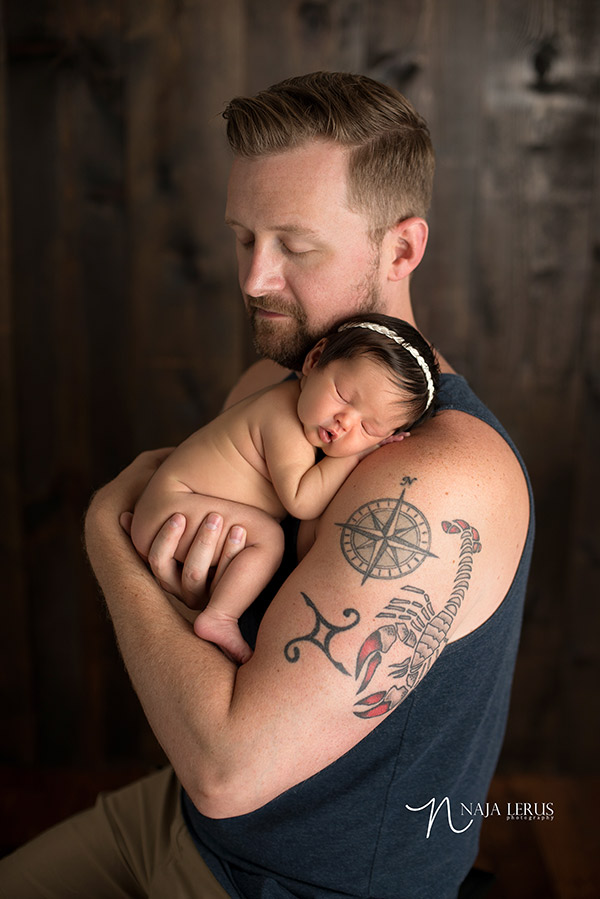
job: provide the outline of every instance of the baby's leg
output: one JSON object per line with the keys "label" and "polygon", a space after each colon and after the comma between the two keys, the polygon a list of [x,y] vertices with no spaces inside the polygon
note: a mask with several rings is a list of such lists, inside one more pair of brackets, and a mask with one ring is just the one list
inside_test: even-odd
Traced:
{"label": "baby's leg", "polygon": [[217,511],[215,499],[212,507],[206,503],[203,495],[194,493],[166,472],[162,465],[151,479],[135,506],[131,528],[131,539],[138,553],[147,560],[150,548],[158,532],[171,515],[177,512],[185,515],[187,524],[176,554],[177,561],[183,561],[192,540],[203,518],[211,511]]}
{"label": "baby's leg", "polygon": [[280,564],[284,546],[283,532],[280,526],[272,517],[258,509],[254,509],[250,521],[245,522],[247,537],[245,548],[229,563],[219,580],[215,582],[210,602],[195,620],[194,631],[199,637],[219,645],[231,659],[242,664],[251,657],[252,651],[242,636],[238,626],[238,619],[269,582]]}
{"label": "baby's leg", "polygon": [[131,539],[138,553],[147,560],[149,551],[158,532],[168,519],[175,513],[182,513],[186,520],[186,527],[175,552],[174,556],[177,561],[183,563],[200,526],[210,512],[221,513],[226,523],[223,529],[221,538],[215,548],[213,566],[219,561],[228,529],[233,523],[245,527],[249,514],[255,512],[255,507],[236,503],[212,496],[195,493],[171,475],[164,473],[161,466],[157,471],[136,504],[131,527]]}

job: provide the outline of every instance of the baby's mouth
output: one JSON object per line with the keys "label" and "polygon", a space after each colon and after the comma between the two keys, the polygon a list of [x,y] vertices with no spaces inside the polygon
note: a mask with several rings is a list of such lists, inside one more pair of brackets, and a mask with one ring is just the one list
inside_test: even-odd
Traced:
{"label": "baby's mouth", "polygon": [[319,438],[323,444],[327,444],[333,442],[336,438],[335,433],[321,426],[318,427]]}

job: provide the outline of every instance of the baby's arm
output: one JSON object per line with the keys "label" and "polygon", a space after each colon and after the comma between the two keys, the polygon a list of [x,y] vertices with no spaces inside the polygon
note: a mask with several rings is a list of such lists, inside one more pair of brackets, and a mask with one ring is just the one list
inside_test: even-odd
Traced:
{"label": "baby's arm", "polygon": [[260,422],[264,457],[272,484],[286,510],[297,518],[309,520],[322,514],[347,478],[362,459],[383,444],[402,440],[409,435],[406,431],[394,434],[375,445],[355,455],[340,457],[326,456],[315,464],[316,449],[307,439],[296,411],[296,397],[283,391],[277,392],[270,393],[267,411]]}
{"label": "baby's arm", "polygon": [[265,459],[273,486],[286,510],[297,518],[310,519],[317,517],[322,513],[347,477],[365,454],[339,458],[327,457],[315,464],[315,448],[307,440],[300,422],[294,414],[293,418],[274,415],[277,423],[269,422],[263,428],[262,433]]}
{"label": "baby's arm", "polygon": [[344,457],[326,457],[303,472],[296,470],[283,459],[279,467],[275,462],[274,469],[270,469],[273,484],[283,504],[290,513],[299,519],[312,519],[320,516],[358,463],[367,453]]}

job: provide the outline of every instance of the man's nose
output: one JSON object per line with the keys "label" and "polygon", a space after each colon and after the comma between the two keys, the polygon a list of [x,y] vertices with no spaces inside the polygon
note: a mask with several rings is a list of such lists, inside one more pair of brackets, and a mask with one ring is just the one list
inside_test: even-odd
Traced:
{"label": "man's nose", "polygon": [[244,293],[250,296],[258,297],[268,293],[281,292],[285,286],[285,280],[282,270],[282,259],[266,247],[254,246],[248,269],[244,273],[242,287]]}

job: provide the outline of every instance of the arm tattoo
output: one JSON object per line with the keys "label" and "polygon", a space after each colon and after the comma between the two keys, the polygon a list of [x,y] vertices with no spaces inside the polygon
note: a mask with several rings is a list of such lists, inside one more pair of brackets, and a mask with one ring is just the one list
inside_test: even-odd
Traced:
{"label": "arm tattoo", "polygon": [[387,579],[400,578],[413,571],[427,558],[436,556],[430,551],[431,531],[429,524],[422,512],[404,499],[407,487],[415,480],[405,477],[402,482],[402,491],[399,497],[373,500],[362,505],[343,523],[337,521],[336,525],[342,528],[340,541],[342,551],[349,564],[362,574],[362,585],[368,578]]}
{"label": "arm tattoo", "polygon": [[[451,522],[443,521],[441,525],[443,531],[450,535],[461,534],[461,541],[458,562],[450,594],[443,608],[436,614],[429,596],[422,588],[407,585],[401,588],[404,595],[393,598],[376,617],[389,621],[370,634],[363,643],[357,655],[355,677],[359,684],[356,695],[361,694],[369,685],[382,662],[384,656],[396,643],[406,647],[409,652],[401,662],[388,664],[388,678],[404,682],[367,695],[355,702],[354,714],[361,718],[373,718],[385,715],[399,705],[424,676],[439,656],[448,641],[448,633],[469,588],[474,555],[482,549],[478,531],[463,519],[455,519]],[[347,608],[343,611],[344,618],[353,618],[347,625],[334,625],[325,618],[308,595],[302,592],[305,603],[314,613],[315,623],[310,633],[290,640],[283,650],[288,663],[296,663],[300,657],[299,643],[308,642],[320,649],[331,663],[344,675],[351,676],[342,663],[333,658],[330,647],[333,637],[356,626],[361,619],[357,609]],[[404,492],[396,503],[403,504]]]}
{"label": "arm tattoo", "polygon": [[360,620],[360,616],[357,610],[348,608],[343,611],[344,617],[354,616],[354,620],[346,625],[338,626],[332,624],[324,618],[310,598],[303,592],[301,593],[307,605],[312,609],[315,616],[315,624],[312,631],[307,635],[292,639],[286,645],[284,649],[284,655],[289,662],[297,662],[300,656],[300,650],[296,644],[304,641],[309,642],[321,649],[332,664],[345,675],[351,676],[342,663],[334,659],[330,650],[330,642],[336,634],[350,629],[357,625]]}
{"label": "arm tattoo", "polygon": [[452,590],[443,608],[436,615],[428,594],[420,588],[408,586],[401,588],[405,592],[419,598],[413,599],[408,597],[394,598],[377,617],[388,619],[390,623],[383,625],[367,637],[358,652],[355,679],[362,678],[356,695],[366,689],[382,661],[382,655],[398,642],[408,648],[409,654],[399,663],[389,665],[389,676],[404,683],[368,695],[356,702],[354,714],[362,718],[372,718],[386,714],[398,705],[419,682],[439,656],[447,642],[449,630],[468,589],[474,554],[482,550],[478,532],[464,520],[456,519],[452,522],[442,521],[442,528],[446,534],[461,534],[461,547]]}

